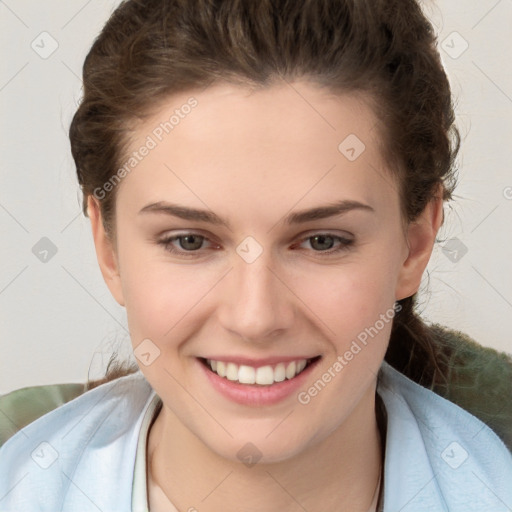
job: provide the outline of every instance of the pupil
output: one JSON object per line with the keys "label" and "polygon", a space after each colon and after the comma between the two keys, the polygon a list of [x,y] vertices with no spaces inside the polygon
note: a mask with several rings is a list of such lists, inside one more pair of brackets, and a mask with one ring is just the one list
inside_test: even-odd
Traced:
{"label": "pupil", "polygon": [[[193,235],[188,235],[180,237],[180,245],[181,245],[183,249],[196,249],[200,248],[202,240],[202,237],[200,237]],[[197,239],[195,244],[193,243],[194,239]],[[190,243],[191,243],[192,247],[186,245]],[[192,240],[192,242],[189,241]]]}
{"label": "pupil", "polygon": [[328,236],[320,235],[318,235],[313,237],[314,241],[319,241],[320,245],[321,245],[325,244],[325,240],[329,240],[331,243],[327,243],[328,247],[324,246],[325,247],[319,247],[322,249],[329,249],[332,247],[332,237]]}

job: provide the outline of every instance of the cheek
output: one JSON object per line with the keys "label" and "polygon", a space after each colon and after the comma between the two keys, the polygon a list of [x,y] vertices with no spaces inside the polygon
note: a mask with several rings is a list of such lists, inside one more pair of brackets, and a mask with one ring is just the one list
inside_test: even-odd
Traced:
{"label": "cheek", "polygon": [[180,320],[186,317],[204,294],[204,282],[191,272],[191,267],[185,268],[180,268],[175,265],[167,265],[160,262],[146,261],[144,270],[141,263],[130,266],[126,264],[122,277],[124,295],[129,326],[132,334],[161,340],[165,337],[169,338],[178,324],[183,325]]}
{"label": "cheek", "polygon": [[160,254],[142,243],[140,250],[134,248],[131,252],[125,251],[121,264],[121,278],[126,311],[132,344],[134,348],[145,339],[149,339],[156,343],[163,355],[167,353],[167,361],[171,364],[177,363],[176,351],[186,357],[188,350],[181,351],[182,347],[188,347],[188,341],[195,336],[212,313],[211,307],[219,290],[216,284],[226,271],[224,267],[188,263],[178,264],[169,260],[165,253]]}
{"label": "cheek", "polygon": [[394,285],[396,278],[396,267],[391,259],[376,258],[356,261],[310,273],[308,278],[296,279],[294,289],[299,297],[304,297],[304,302],[308,304],[324,325],[326,336],[332,339],[343,340],[351,339],[367,327],[371,326],[380,318],[380,314],[389,310],[394,304]]}
{"label": "cheek", "polygon": [[[369,265],[362,262],[353,265],[342,267],[319,280],[315,280],[316,287],[309,286],[309,293],[305,302],[314,305],[314,312],[322,320],[315,325],[322,325],[323,332],[333,348],[333,352],[327,352],[321,374],[306,384],[297,397],[300,405],[307,405],[307,409],[312,416],[318,415],[324,418],[323,427],[327,433],[337,427],[368,390],[374,381],[386,351],[395,314],[394,305],[394,267],[391,259],[385,261],[381,258],[376,264]],[[343,403],[345,407],[333,407],[333,403]]]}
{"label": "cheek", "polygon": [[[146,338],[162,341],[162,345],[177,347],[171,342],[173,334],[186,333],[185,338],[192,335],[206,309],[217,306],[216,297],[222,296],[222,287],[227,284],[218,281],[229,267],[224,265],[188,262],[180,264],[170,262],[165,253],[160,254],[146,244],[129,244],[129,236],[118,239],[121,258],[121,279],[129,326],[134,346]],[[277,270],[297,298],[285,293],[282,297],[309,318],[314,325],[324,331],[326,338],[345,344],[367,327],[371,326],[394,304],[394,286],[397,271],[395,259],[390,247],[384,248],[378,243],[359,254],[342,261],[338,264],[302,263],[293,270],[283,267]]]}

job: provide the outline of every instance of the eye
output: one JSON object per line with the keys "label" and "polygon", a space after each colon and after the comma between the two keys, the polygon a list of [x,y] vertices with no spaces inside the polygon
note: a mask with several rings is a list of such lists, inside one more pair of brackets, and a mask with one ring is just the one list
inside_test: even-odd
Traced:
{"label": "eye", "polygon": [[[166,251],[179,256],[188,257],[196,257],[201,255],[202,249],[204,249],[203,245],[205,241],[211,242],[207,237],[195,232],[187,232],[181,234],[165,237],[157,242],[159,245],[163,246]],[[346,251],[354,244],[354,239],[344,237],[330,233],[316,233],[302,239],[299,246],[309,242],[313,252],[318,254],[327,256]],[[218,248],[218,245],[214,245],[213,248]]]}
{"label": "eye", "polygon": [[187,257],[193,256],[191,257],[197,256],[201,249],[204,241],[208,240],[206,237],[200,234],[192,232],[188,232],[179,235],[169,236],[158,241],[158,243],[164,247],[167,252]]}
{"label": "eye", "polygon": [[[337,253],[344,251],[347,251],[354,242],[355,240],[333,234],[331,233],[316,233],[311,236],[304,238],[301,245],[307,242],[312,247],[314,252],[327,255]],[[333,248],[336,244],[336,242],[338,243],[337,247]]]}

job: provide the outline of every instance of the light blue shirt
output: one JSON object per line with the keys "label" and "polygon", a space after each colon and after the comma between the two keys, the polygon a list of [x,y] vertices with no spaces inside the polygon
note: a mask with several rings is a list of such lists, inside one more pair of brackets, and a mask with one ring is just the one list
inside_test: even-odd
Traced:
{"label": "light blue shirt", "polygon": [[[146,493],[145,442],[149,426],[159,399],[140,372],[95,388],[36,420],[15,434],[0,449],[0,512],[141,512],[147,509]],[[454,404],[413,382],[383,362],[378,389],[386,408],[388,417],[384,476],[384,512],[509,512],[512,508],[512,455],[497,435],[478,419]]]}

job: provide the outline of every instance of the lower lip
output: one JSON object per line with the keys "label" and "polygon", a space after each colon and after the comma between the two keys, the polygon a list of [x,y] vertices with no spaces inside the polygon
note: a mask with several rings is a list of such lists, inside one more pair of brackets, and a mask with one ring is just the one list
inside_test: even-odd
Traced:
{"label": "lower lip", "polygon": [[196,359],[197,363],[210,382],[213,388],[225,397],[234,402],[242,405],[257,406],[263,406],[275,404],[287,398],[296,392],[304,385],[306,380],[316,366],[320,359],[313,362],[298,375],[292,379],[273,384],[268,386],[241,384],[235,381],[231,381],[220,376],[206,367],[199,359]]}

